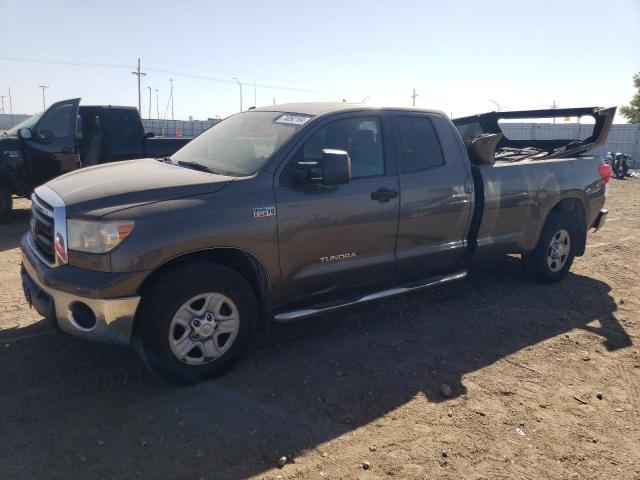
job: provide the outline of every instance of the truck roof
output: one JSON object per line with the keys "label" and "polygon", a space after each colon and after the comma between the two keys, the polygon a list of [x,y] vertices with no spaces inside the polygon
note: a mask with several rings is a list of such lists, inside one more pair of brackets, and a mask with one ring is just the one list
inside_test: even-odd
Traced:
{"label": "truck roof", "polygon": [[410,107],[384,107],[368,105],[360,103],[338,102],[304,102],[302,103],[288,103],[268,106],[252,109],[252,111],[264,111],[290,113],[296,113],[317,116],[343,111],[378,110],[396,110],[416,111],[439,114],[443,113],[437,110],[421,109]]}
{"label": "truck roof", "polygon": [[108,105],[81,105],[80,104],[79,109],[116,109],[120,110],[122,109],[129,110],[137,110],[137,108],[132,106],[128,106]]}

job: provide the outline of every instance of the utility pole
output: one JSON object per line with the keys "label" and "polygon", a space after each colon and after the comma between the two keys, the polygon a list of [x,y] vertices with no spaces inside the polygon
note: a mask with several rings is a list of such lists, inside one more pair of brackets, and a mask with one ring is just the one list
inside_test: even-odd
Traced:
{"label": "utility pole", "polygon": [[132,74],[136,76],[137,76],[138,90],[138,109],[141,115],[142,115],[141,104],[141,76],[146,76],[146,73],[142,72],[141,71],[140,58],[138,58],[137,65],[137,70],[130,73]]}
{"label": "utility pole", "polygon": [[159,90],[157,89],[155,89],[156,95],[156,102],[157,116],[158,120],[160,119],[159,110]]}
{"label": "utility pole", "polygon": [[413,107],[415,107],[416,103],[416,97],[419,95],[416,92],[415,87],[413,90],[413,95],[412,93],[411,97],[413,101]]}
{"label": "utility pole", "polygon": [[174,105],[173,86],[173,79],[170,79],[170,94],[171,106],[172,116],[172,120],[175,120],[174,113]]}
{"label": "utility pole", "polygon": [[3,114],[5,113],[4,106],[4,100],[5,96],[4,95],[0,95],[1,107],[1,113]]}
{"label": "utility pole", "polygon": [[255,80],[254,83],[254,107],[257,107],[257,86]]}
{"label": "utility pole", "polygon": [[[554,110],[558,109],[557,108],[557,105],[555,100],[554,98],[552,105],[549,106]],[[555,115],[553,118],[553,125],[555,125],[556,124]]]}
{"label": "utility pole", "polygon": [[46,89],[50,87],[46,85],[38,85],[38,87],[42,89],[43,108],[43,111],[46,110],[45,92],[45,88]]}
{"label": "utility pole", "polygon": [[10,121],[12,128],[13,126],[13,117],[12,102],[11,91],[10,87],[7,87],[8,91],[9,104],[10,112]]}
{"label": "utility pole", "polygon": [[244,111],[243,110],[242,91],[242,84],[238,78],[234,77],[231,79],[235,80],[239,87],[240,97],[240,112]]}
{"label": "utility pole", "polygon": [[276,105],[276,99],[274,98],[272,98],[273,102],[273,105]]}
{"label": "utility pole", "polygon": [[148,118],[151,119],[152,117],[151,111],[152,107],[152,90],[150,86],[148,86],[149,94],[149,113]]}

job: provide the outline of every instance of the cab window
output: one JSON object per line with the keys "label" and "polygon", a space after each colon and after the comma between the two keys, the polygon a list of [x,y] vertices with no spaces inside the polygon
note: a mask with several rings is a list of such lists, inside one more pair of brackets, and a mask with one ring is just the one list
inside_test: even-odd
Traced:
{"label": "cab window", "polygon": [[402,173],[410,173],[417,172],[444,164],[444,158],[438,137],[434,127],[430,119],[424,117],[404,116],[399,116],[395,121],[400,139]]}
{"label": "cab window", "polygon": [[352,171],[352,179],[384,175],[384,161],[380,122],[376,117],[360,117],[335,121],[317,130],[306,142],[296,156],[295,161],[313,162],[322,159],[322,149],[335,149],[347,151],[351,159]]}
{"label": "cab window", "polygon": [[37,125],[36,135],[41,137],[51,135],[56,139],[65,139],[73,136],[74,132],[71,127],[75,125],[75,112],[72,104],[61,104],[53,107],[45,113]]}

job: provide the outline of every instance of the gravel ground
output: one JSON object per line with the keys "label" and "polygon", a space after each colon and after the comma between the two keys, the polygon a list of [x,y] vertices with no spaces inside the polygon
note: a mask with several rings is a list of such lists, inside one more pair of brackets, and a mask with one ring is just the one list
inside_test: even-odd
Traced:
{"label": "gravel ground", "polygon": [[473,268],[467,281],[273,328],[233,372],[216,381],[189,387],[172,387],[148,373],[132,352],[125,348],[89,343],[55,332],[24,302],[19,279],[19,237],[27,226],[29,202],[21,199],[11,220],[0,227],[0,479],[259,478],[444,478],[639,479],[640,473],[640,350],[638,343],[640,312],[640,180],[612,181],[608,205],[611,211],[606,228],[590,236],[586,255],[575,262],[572,272],[562,283],[552,286],[535,285],[523,277],[519,260],[511,258]]}

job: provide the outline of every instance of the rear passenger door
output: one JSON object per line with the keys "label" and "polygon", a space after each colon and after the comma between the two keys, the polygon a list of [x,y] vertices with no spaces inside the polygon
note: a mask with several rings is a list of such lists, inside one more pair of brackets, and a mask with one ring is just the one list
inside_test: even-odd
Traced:
{"label": "rear passenger door", "polygon": [[442,115],[410,112],[392,114],[398,160],[400,190],[401,194],[399,227],[396,251],[398,273],[402,276],[412,276],[453,266],[464,255],[471,214],[472,178],[459,144],[454,134],[452,125]]}

